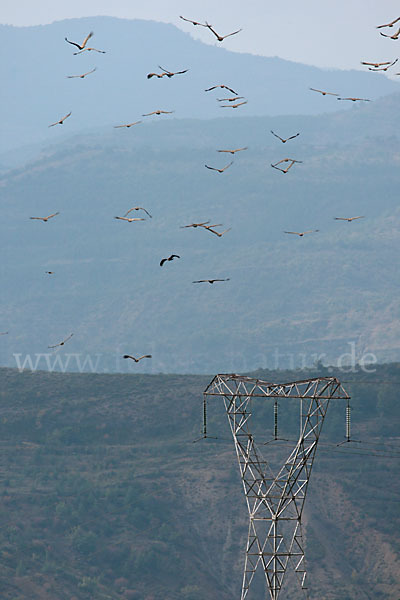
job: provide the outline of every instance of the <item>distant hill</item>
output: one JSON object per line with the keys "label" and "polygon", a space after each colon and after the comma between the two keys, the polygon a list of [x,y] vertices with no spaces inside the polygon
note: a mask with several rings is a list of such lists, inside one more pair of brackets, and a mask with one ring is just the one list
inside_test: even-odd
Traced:
{"label": "distant hill", "polygon": [[[399,84],[378,73],[321,69],[284,60],[277,57],[264,57],[230,52],[221,47],[205,45],[170,24],[138,20],[125,20],[108,17],[93,17],[66,20],[43,26],[26,27],[0,26],[0,53],[8,58],[0,64],[1,92],[0,153],[38,142],[57,139],[90,128],[135,120],[142,114],[157,109],[174,110],[177,118],[215,118],[221,116],[237,116],[237,112],[220,108],[215,98],[225,96],[217,91],[205,93],[204,89],[223,82],[248,99],[248,104],[240,108],[241,115],[254,116],[325,113],[337,110],[337,99],[311,92],[308,87],[323,89],[344,95],[376,99],[399,90]],[[107,53],[86,52],[78,56],[73,55],[75,48],[64,41],[65,36],[74,41],[82,41],[91,29],[95,33],[89,44]],[[160,65],[171,70],[190,69],[187,74],[169,79],[146,79],[147,74],[158,70]],[[62,128],[48,130],[48,125],[70,111],[74,114]],[[96,66],[97,71],[85,79],[67,79],[66,76],[84,73]]]}
{"label": "distant hill", "polygon": [[[3,174],[0,183],[2,210],[0,234],[4,250],[1,268],[2,301],[0,331],[11,331],[0,339],[0,364],[41,368],[107,371],[192,372],[233,371],[312,364],[320,355],[323,362],[370,360],[396,360],[399,356],[398,272],[396,262],[400,247],[398,122],[400,98],[397,94],[363,106],[325,116],[257,117],[205,120],[160,120],[127,130],[104,129],[47,147],[33,162]],[[154,218],[130,224],[114,220],[133,206],[144,206]],[[205,230],[179,228],[200,219],[232,229],[220,239]],[[234,157],[234,163],[223,175],[204,169],[204,164],[224,166],[230,159],[215,150],[249,146]],[[303,160],[285,175],[271,168],[270,164],[287,156]],[[154,357],[135,366],[121,358],[123,353],[151,353]],[[75,336],[56,354],[47,355],[49,346],[62,340],[73,331]],[[285,145],[271,135],[271,129],[285,136],[299,131],[301,135]],[[57,210],[61,214],[48,223],[32,221],[28,217],[49,215]],[[220,284],[195,284],[191,281],[217,277],[231,280]],[[321,230],[300,239],[283,231]],[[159,261],[173,252],[182,257],[159,268]],[[352,223],[334,221],[334,217],[365,216]]]}
{"label": "distant hill", "polygon": [[[221,398],[210,399],[208,409],[209,434],[218,438],[192,442],[200,436],[202,424],[202,393],[212,376],[98,375],[32,373],[0,368],[0,436],[1,442],[0,465],[0,584],[2,600],[110,600],[226,600],[239,597],[248,519],[235,452]],[[331,374],[338,376],[352,397],[352,437],[357,442],[336,446],[345,439],[345,410],[342,401],[331,401],[310,480],[303,519],[310,600],[383,600],[400,598],[399,525],[399,478],[398,391],[400,364],[379,366],[371,376],[360,371],[351,374],[319,368],[294,372],[258,371],[257,377],[278,383]],[[274,470],[293,446],[297,436],[298,405],[279,401],[279,435],[288,441],[271,442],[273,431],[273,400],[255,400],[252,430],[259,448]],[[263,581],[248,598],[266,597]],[[286,588],[285,599],[298,600],[298,594]]]}

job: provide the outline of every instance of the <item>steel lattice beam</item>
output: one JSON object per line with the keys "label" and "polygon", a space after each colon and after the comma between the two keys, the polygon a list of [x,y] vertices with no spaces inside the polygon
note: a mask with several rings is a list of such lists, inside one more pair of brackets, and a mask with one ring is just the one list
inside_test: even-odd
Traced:
{"label": "steel lattice beam", "polygon": [[[249,514],[249,526],[241,596],[241,600],[247,596],[257,568],[261,565],[271,600],[277,600],[281,591],[286,571],[290,566],[294,571],[301,589],[305,590],[306,573],[301,521],[307,489],[320,433],[329,403],[331,399],[350,399],[347,393],[336,377],[323,377],[281,384],[272,383],[240,375],[229,374],[215,376],[204,392],[205,415],[207,396],[222,397],[233,437]],[[256,445],[250,429],[251,414],[251,401],[253,397],[299,399],[300,409],[300,431],[298,440],[278,473],[274,474]],[[206,423],[203,432],[206,438]]]}

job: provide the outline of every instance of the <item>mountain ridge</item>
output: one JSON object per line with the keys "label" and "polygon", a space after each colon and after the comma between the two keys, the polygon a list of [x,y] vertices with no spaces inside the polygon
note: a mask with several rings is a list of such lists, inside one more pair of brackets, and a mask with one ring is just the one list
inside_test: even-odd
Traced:
{"label": "mountain ridge", "polygon": [[[245,114],[251,115],[307,113],[336,110],[334,98],[321,98],[319,94],[309,91],[308,87],[340,86],[336,91],[346,95],[356,93],[364,97],[377,98],[399,89],[397,82],[388,79],[380,73],[324,70],[280,59],[231,52],[223,48],[204,44],[170,24],[103,17],[87,18],[56,21],[50,25],[22,28],[0,25],[0,51],[6,54],[8,48],[13,47],[14,51],[0,69],[0,77],[9,84],[3,88],[1,97],[3,108],[0,130],[7,139],[0,147],[0,153],[40,140],[46,141],[55,137],[47,125],[72,109],[72,118],[64,125],[74,132],[104,122],[104,118],[124,121],[156,108],[174,109],[179,116],[207,118],[219,115],[220,109],[212,93],[204,94],[204,89],[223,80],[248,98],[248,104],[239,109]],[[106,54],[74,57],[72,48],[63,41],[65,36],[79,39],[85,37],[89,28],[95,30],[96,45],[106,44]],[[146,74],[155,70],[162,60],[167,68],[190,68],[187,74],[165,81],[146,80]],[[97,71],[84,80],[68,80],[65,76],[88,70],[97,65]],[[25,96],[29,90],[30,102],[26,105]],[[160,106],[153,106],[155,96]],[[182,65],[182,54],[188,63]]]}

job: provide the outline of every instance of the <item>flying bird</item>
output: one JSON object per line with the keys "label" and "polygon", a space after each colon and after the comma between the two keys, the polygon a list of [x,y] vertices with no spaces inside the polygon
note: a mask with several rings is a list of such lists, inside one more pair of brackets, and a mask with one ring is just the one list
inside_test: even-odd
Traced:
{"label": "flying bird", "polygon": [[55,345],[49,346],[47,347],[50,348],[55,348],[61,346],[62,346],[70,339],[71,339],[74,334],[72,332],[68,337],[61,342]]}
{"label": "flying bird", "polygon": [[318,92],[319,93],[323,95],[323,96],[327,95],[338,96],[338,94],[325,91],[323,91],[318,89],[312,88],[308,88],[312,91]]}
{"label": "flying bird", "polygon": [[189,22],[195,26],[198,26],[209,27],[208,24],[198,22],[185,18],[182,16],[180,16],[181,19],[185,21]]}
{"label": "flying bird", "polygon": [[386,66],[378,68],[368,67],[368,70],[375,71],[386,71],[395,64],[398,60],[399,59],[395,59],[395,60]]}
{"label": "flying bird", "polygon": [[50,274],[50,275],[55,273],[52,271],[45,271],[45,274]]}
{"label": "flying bird", "polygon": [[391,22],[387,24],[380,25],[375,28],[378,28],[393,27],[393,25],[399,21],[400,21],[400,17],[398,17]]}
{"label": "flying bird", "polygon": [[58,124],[62,125],[65,120],[71,116],[72,112],[71,110],[69,113],[62,118],[56,122],[49,125],[48,127],[52,127]]}
{"label": "flying bird", "polygon": [[144,116],[159,115],[164,114],[171,114],[176,111],[167,111],[161,110],[157,110],[150,113],[145,114],[141,115]]}
{"label": "flying bird", "polygon": [[133,356],[125,354],[123,357],[125,359],[130,359],[137,363],[144,358],[152,358],[152,355],[143,355],[137,358]]}
{"label": "flying bird", "polygon": [[91,70],[87,72],[80,75],[77,75],[67,76],[67,78],[79,78],[83,79],[84,78],[88,75],[96,71],[97,69],[96,67]]}
{"label": "flying bird", "polygon": [[[236,96],[238,96],[237,92],[236,92],[231,88],[223,84],[219,84],[206,89],[205,90],[206,92],[211,91],[218,88],[225,89],[226,89],[232,93]],[[232,99],[234,100],[238,99],[236,98]]]}
{"label": "flying bird", "polygon": [[54,217],[59,214],[61,213],[57,212],[45,217],[30,217],[31,220],[43,220],[41,221],[46,222],[50,219]]}
{"label": "flying bird", "polygon": [[75,55],[78,55],[86,51],[94,51],[98,53],[105,53],[107,52],[91,47],[87,47],[89,48],[85,48],[77,52],[72,53]]}
{"label": "flying bird", "polygon": [[231,230],[231,228],[229,228],[221,232],[219,232],[213,229],[213,228],[219,226],[223,226],[220,224],[217,224],[213,225],[203,226],[204,228],[212,233],[213,233],[219,237],[221,237],[227,232]]}
{"label": "flying bird", "polygon": [[[286,174],[291,167],[296,163],[301,163],[302,161],[295,160],[295,159],[286,158],[274,164],[271,164],[271,168],[272,167],[280,171],[285,174]],[[282,163],[287,163],[285,162],[289,162],[289,165],[285,168],[287,169],[282,169],[277,166],[278,165]]]}
{"label": "flying bird", "polygon": [[224,167],[220,169],[209,166],[206,163],[205,166],[206,168],[211,170],[216,171],[220,173],[222,173],[227,169],[233,164],[233,162],[232,160],[229,164]]}
{"label": "flying bird", "polygon": [[307,234],[314,233],[312,232],[317,232],[320,230],[310,230],[302,232],[284,231],[284,233],[288,234],[292,234],[297,235],[300,237],[302,237]]}
{"label": "flying bird", "polygon": [[113,127],[115,128],[129,128],[137,124],[142,123],[142,121],[135,121],[137,122],[132,122],[127,124],[123,124],[115,126]]}
{"label": "flying bird", "polygon": [[187,69],[180,71],[176,72],[172,72],[168,70],[165,69],[159,65],[158,65],[160,69],[165,73],[163,74],[169,78],[173,77],[175,75],[184,74],[184,73],[188,72],[189,69]]}
{"label": "flying bird", "polygon": [[131,223],[132,222],[141,221],[145,221],[145,219],[143,218],[132,218],[116,216],[114,218],[119,220],[123,220]]}
{"label": "flying bird", "polygon": [[130,208],[125,214],[124,217],[126,217],[130,212],[139,210],[143,210],[149,217],[150,218],[152,218],[152,216],[145,208],[141,207],[132,207],[134,208]]}
{"label": "flying bird", "polygon": [[230,279],[231,278],[228,278],[224,279],[214,279],[198,280],[191,282],[194,283],[207,283],[212,284],[215,282],[220,282],[229,281]]}
{"label": "flying bird", "polygon": [[395,40],[399,39],[400,31],[400,27],[395,34],[391,35],[388,35],[381,32],[379,32],[382,36]]}
{"label": "flying bird", "polygon": [[218,99],[217,97],[217,101],[220,102],[226,101],[231,102],[241,99],[244,99],[244,97],[240,96],[236,96],[234,97]]}
{"label": "flying bird", "polygon": [[226,38],[234,35],[243,30],[241,29],[240,29],[229,34],[222,36],[217,33],[212,27],[211,25],[206,22],[206,25],[210,31],[214,34],[218,41],[221,42]]}
{"label": "flying bird", "polygon": [[225,149],[221,150],[217,150],[217,152],[223,153],[227,153],[234,154],[238,152],[243,151],[248,149],[248,147],[241,147],[243,148],[239,148],[232,150]]}
{"label": "flying bird", "polygon": [[0,332],[0,335],[6,335],[10,333],[7,331],[5,332]]}
{"label": "flying bird", "polygon": [[242,102],[234,104],[222,105],[219,106],[222,107],[236,108],[242,105],[247,104],[247,101],[242,101]]}
{"label": "flying bird", "polygon": [[361,61],[362,66],[363,65],[370,66],[376,68],[381,67],[379,66],[390,65],[391,63],[391,61],[381,62],[371,62]]}
{"label": "flying bird", "polygon": [[210,222],[208,219],[208,221],[200,223],[194,223],[183,226],[180,226],[180,228],[192,228],[203,227],[209,223]]}
{"label": "flying bird", "polygon": [[290,140],[295,138],[301,134],[299,133],[298,133],[287,138],[286,139],[282,138],[277,134],[271,130],[270,130],[272,134],[276,137],[283,143],[285,143]]}
{"label": "flying bird", "polygon": [[75,46],[80,50],[83,50],[86,46],[87,43],[90,38],[94,35],[93,32],[90,32],[81,44],[80,44],[70,41],[65,37],[65,41],[66,41],[70,44],[74,45]]}
{"label": "flying bird", "polygon": [[161,268],[166,261],[171,261],[175,258],[180,258],[180,256],[178,255],[172,254],[167,258],[163,258],[160,262],[160,263]]}
{"label": "flying bird", "polygon": [[357,216],[355,217],[346,218],[340,217],[336,217],[333,219],[338,220],[350,222],[357,219],[366,218],[363,216]]}
{"label": "flying bird", "polygon": [[367,99],[355,97],[349,97],[341,98],[343,97],[338,97],[337,100],[347,100],[355,102],[358,101],[372,101],[369,99]]}

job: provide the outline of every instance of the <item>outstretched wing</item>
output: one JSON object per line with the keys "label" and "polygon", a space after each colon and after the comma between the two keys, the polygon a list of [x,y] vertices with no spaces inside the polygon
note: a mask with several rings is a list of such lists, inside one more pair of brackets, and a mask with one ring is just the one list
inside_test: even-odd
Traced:
{"label": "outstretched wing", "polygon": [[86,37],[82,43],[81,48],[81,49],[85,48],[86,45],[89,39],[93,36],[93,32],[90,32]]}
{"label": "outstretched wing", "polygon": [[74,334],[72,332],[66,339],[65,338],[61,344],[65,344],[68,340],[72,338]]}
{"label": "outstretched wing", "polygon": [[69,40],[65,37],[64,39],[70,44],[75,46],[80,49],[81,49],[81,46],[77,43],[73,42]]}
{"label": "outstretched wing", "polygon": [[284,141],[283,138],[282,138],[274,132],[271,130],[270,130],[273,135],[283,142]]}
{"label": "outstretched wing", "polygon": [[241,29],[240,29],[236,31],[231,33],[224,36],[220,36],[224,39],[228,37],[232,36],[240,32],[241,31],[243,30]]}

